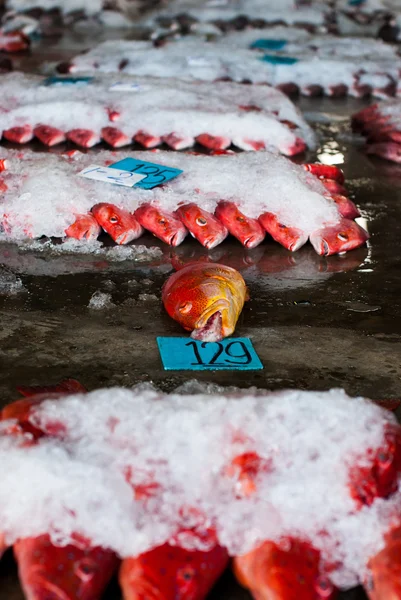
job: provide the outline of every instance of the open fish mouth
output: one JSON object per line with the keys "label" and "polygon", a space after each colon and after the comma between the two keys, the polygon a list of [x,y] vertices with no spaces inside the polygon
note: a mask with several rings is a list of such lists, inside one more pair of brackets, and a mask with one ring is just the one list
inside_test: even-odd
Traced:
{"label": "open fish mouth", "polygon": [[207,320],[205,325],[192,331],[191,338],[205,342],[217,342],[222,340],[224,336],[222,326],[222,315],[221,311],[216,311]]}

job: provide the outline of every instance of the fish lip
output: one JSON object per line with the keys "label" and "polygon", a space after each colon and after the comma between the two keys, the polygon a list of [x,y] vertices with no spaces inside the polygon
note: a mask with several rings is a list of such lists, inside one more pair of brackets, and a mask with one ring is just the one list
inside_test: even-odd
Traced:
{"label": "fish lip", "polygon": [[186,233],[181,232],[183,231],[178,230],[171,235],[168,240],[169,245],[176,247],[180,245],[186,237]]}
{"label": "fish lip", "polygon": [[220,312],[222,315],[222,311],[226,310],[230,307],[228,300],[222,298],[212,303],[210,307],[205,310],[200,316],[196,322],[195,325],[194,331],[202,329],[207,326],[208,321],[213,317],[215,313]]}
{"label": "fish lip", "polygon": [[217,342],[221,341],[224,337],[222,318],[222,313],[219,309],[211,315],[202,328],[197,328],[192,331],[191,336],[194,339],[206,342]]}

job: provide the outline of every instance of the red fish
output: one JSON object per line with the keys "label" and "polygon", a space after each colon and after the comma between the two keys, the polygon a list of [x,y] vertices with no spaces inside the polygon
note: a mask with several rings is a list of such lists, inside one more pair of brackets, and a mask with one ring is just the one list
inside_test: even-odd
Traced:
{"label": "red fish", "polygon": [[127,244],[132,241],[140,237],[143,233],[143,228],[133,214],[125,210],[119,208],[111,204],[104,203],[100,203],[92,207],[92,212],[97,222],[112,238],[119,245]]}
{"label": "red fish", "polygon": [[243,556],[235,557],[233,564],[234,572],[239,582],[245,587],[249,589],[256,600],[331,600],[336,597],[337,591],[326,576],[322,572],[320,564],[320,553],[309,542],[293,538],[285,538],[277,544],[269,541],[265,542],[258,548]]}
{"label": "red fish", "polygon": [[55,145],[59,144],[65,141],[66,137],[63,131],[53,127],[44,125],[39,125],[34,128],[33,133],[41,142],[47,146],[51,147]]}
{"label": "red fish", "polygon": [[259,217],[259,221],[264,228],[271,236],[275,240],[285,247],[285,248],[294,252],[303,246],[308,239],[308,235],[303,231],[295,227],[289,227],[283,224],[278,220],[277,216],[270,212],[266,212]]}
{"label": "red fish", "polygon": [[347,196],[348,193],[345,187],[338,182],[332,179],[324,178],[323,178],[319,180],[321,181],[321,182],[330,193],[335,194],[339,194],[345,196]]}
{"label": "red fish", "polygon": [[6,171],[9,166],[9,161],[6,159],[0,159],[0,172],[4,171],[5,169]]}
{"label": "red fish", "polygon": [[102,137],[105,142],[114,148],[119,148],[131,144],[131,139],[127,136],[120,130],[114,127],[106,127],[102,129]]}
{"label": "red fish", "polygon": [[334,200],[341,215],[346,218],[352,220],[358,217],[360,217],[360,213],[358,209],[355,205],[350,199],[343,195],[339,194],[332,194],[331,197]]}
{"label": "red fish", "polygon": [[387,424],[385,429],[383,442],[381,447],[369,453],[369,464],[366,466],[366,457],[363,457],[363,466],[357,465],[351,468],[349,486],[351,496],[355,501],[358,507],[366,506],[370,506],[376,498],[386,498],[398,489],[398,478],[401,472],[401,429],[399,425]]}
{"label": "red fish", "polygon": [[340,222],[333,226],[328,226],[314,232],[310,235],[310,241],[315,250],[318,254],[327,256],[349,251],[359,247],[365,243],[369,238],[369,234],[361,227],[356,223],[350,219],[342,218]]}
{"label": "red fish", "polygon": [[181,244],[188,233],[188,231],[181,221],[172,213],[160,209],[150,204],[142,204],[135,212],[135,216],[140,224],[154,235],[166,243],[175,247]]}
{"label": "red fish", "polygon": [[158,136],[154,136],[144,131],[139,131],[134,137],[135,141],[144,147],[150,149],[156,147],[162,143],[162,139]]}
{"label": "red fish", "polygon": [[401,526],[395,526],[385,535],[385,545],[383,549],[369,560],[368,565],[369,573],[368,578],[364,583],[365,590],[368,596],[369,600],[398,600],[401,596],[401,581],[400,577],[401,567]]}
{"label": "red fish", "polygon": [[98,547],[69,545],[62,547],[53,545],[48,535],[43,535],[38,537],[22,539],[14,544],[14,553],[18,564],[19,578],[27,600],[99,600],[118,566],[118,560],[114,552]]}
{"label": "red fish", "polygon": [[67,237],[74,238],[80,240],[85,239],[89,241],[96,240],[100,234],[101,230],[100,226],[92,214],[83,214],[81,215],[77,215],[75,220],[73,224],[68,227],[65,231]]}
{"label": "red fish", "polygon": [[176,212],[184,225],[197,240],[207,249],[211,249],[220,244],[228,236],[228,231],[224,225],[210,213],[202,209],[194,203],[190,203],[178,208]]}
{"label": "red fish", "polygon": [[241,274],[225,265],[205,263],[201,262],[188,265],[169,277],[162,289],[162,299],[166,310],[171,317],[180,323],[183,328],[192,332],[191,337],[205,341],[219,341],[233,333],[247,296],[247,289]]}
{"label": "red fish", "polygon": [[226,568],[229,558],[225,549],[217,545],[209,551],[190,551],[169,544],[165,544],[134,558],[125,559],[122,564],[119,575],[119,581],[123,594],[124,600],[157,600],[204,600],[217,580]]}
{"label": "red fish", "polygon": [[0,32],[0,51],[12,53],[23,51],[29,48],[30,44],[29,38],[25,36],[22,32],[17,31],[13,31],[8,33]]}
{"label": "red fish", "polygon": [[74,129],[69,131],[66,135],[67,139],[71,141],[77,145],[86,148],[90,148],[99,143],[100,139],[98,135],[93,131],[89,129],[84,129]]}
{"label": "red fish", "polygon": [[326,165],[315,163],[309,163],[302,165],[304,169],[310,172],[318,178],[321,179],[331,179],[336,181],[341,184],[345,183],[344,182],[344,174],[342,170],[337,167],[333,165]]}
{"label": "red fish", "polygon": [[401,144],[393,142],[382,142],[378,143],[368,144],[365,151],[369,154],[373,154],[393,162],[401,163]]}
{"label": "red fish", "polygon": [[24,144],[29,142],[33,139],[34,135],[33,130],[28,124],[24,126],[14,127],[7,130],[3,131],[3,137],[9,141],[20,144]]}
{"label": "red fish", "polygon": [[196,140],[198,143],[211,150],[224,150],[228,148],[231,144],[231,138],[223,137],[213,136],[206,133],[197,136]]}
{"label": "red fish", "polygon": [[194,138],[190,136],[181,136],[174,133],[170,134],[162,137],[162,141],[170,147],[175,150],[182,150],[193,146],[195,142]]}
{"label": "red fish", "polygon": [[81,383],[74,379],[66,379],[57,384],[48,386],[17,386],[17,391],[25,397],[31,397],[38,394],[55,393],[64,393],[68,394],[81,393],[86,393],[87,390]]}
{"label": "red fish", "polygon": [[246,217],[238,208],[234,202],[220,201],[216,208],[215,215],[224,226],[228,229],[229,233],[238,239],[244,247],[251,249],[254,248],[260,244],[265,238],[265,232],[258,220]]}

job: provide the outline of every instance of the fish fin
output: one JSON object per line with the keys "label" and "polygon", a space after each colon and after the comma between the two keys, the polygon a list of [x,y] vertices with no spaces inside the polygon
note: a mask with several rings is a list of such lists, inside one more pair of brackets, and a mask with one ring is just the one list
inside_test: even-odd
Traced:
{"label": "fish fin", "polygon": [[66,379],[55,385],[45,386],[17,386],[17,390],[21,395],[25,397],[29,397],[37,394],[54,393],[62,392],[69,393],[86,393],[87,389],[75,379]]}

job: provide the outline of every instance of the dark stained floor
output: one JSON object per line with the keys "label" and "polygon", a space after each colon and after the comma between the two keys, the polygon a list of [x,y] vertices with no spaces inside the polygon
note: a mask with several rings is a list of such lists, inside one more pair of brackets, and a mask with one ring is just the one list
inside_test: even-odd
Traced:
{"label": "dark stained floor", "polygon": [[[41,251],[18,250],[14,245],[0,244],[0,406],[16,398],[15,386],[19,384],[50,384],[66,377],[77,378],[90,389],[102,386],[130,386],[140,381],[151,381],[168,391],[192,376],[187,372],[163,372],[155,339],[160,335],[183,335],[180,327],[165,314],[160,299],[160,287],[175,265],[203,255],[241,270],[250,290],[251,300],[246,304],[236,332],[240,336],[250,337],[264,365],[264,371],[246,372],[210,372],[197,374],[197,379],[242,387],[325,389],[342,386],[349,393],[379,399],[399,397],[401,393],[401,264],[400,251],[401,219],[401,167],[365,156],[362,150],[362,141],[351,135],[348,116],[365,103],[354,100],[300,99],[298,103],[316,128],[321,143],[317,153],[304,158],[310,160],[323,155],[344,155],[347,184],[368,223],[371,236],[369,247],[328,259],[317,256],[309,245],[293,255],[273,242],[268,242],[248,253],[234,240],[228,240],[209,254],[192,239],[173,251],[148,235],[137,242],[150,246],[159,245],[163,255],[149,263],[115,262],[103,257],[64,255],[45,249]],[[0,600],[21,600],[22,596],[11,556],[7,555],[0,565]],[[249,597],[227,576],[218,583],[213,598],[242,600]],[[95,291],[111,293],[113,307],[95,312],[87,308],[90,298]],[[1,277],[10,282],[21,281],[24,290],[10,296]],[[348,600],[362,600],[362,591],[352,591],[342,597]],[[104,598],[113,600],[120,597],[114,584]],[[38,62],[38,57],[25,62],[28,71]]]}

